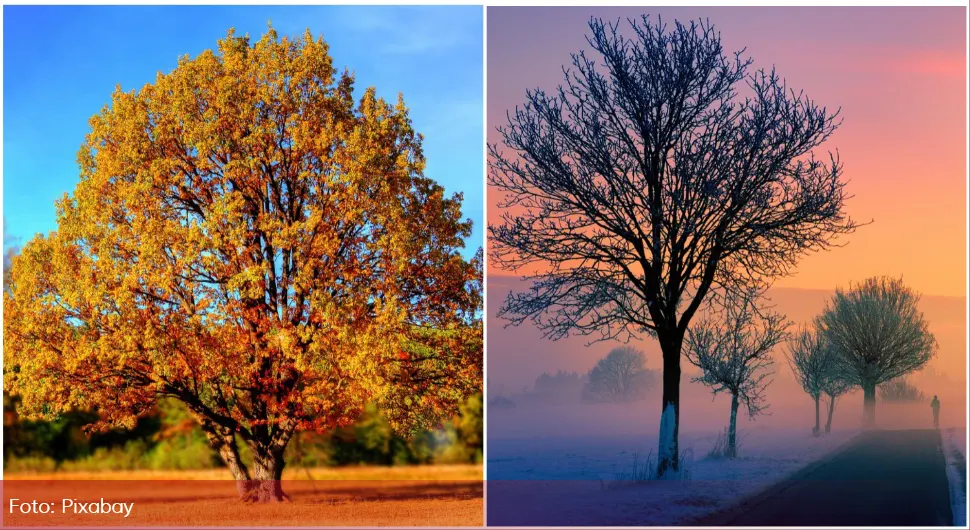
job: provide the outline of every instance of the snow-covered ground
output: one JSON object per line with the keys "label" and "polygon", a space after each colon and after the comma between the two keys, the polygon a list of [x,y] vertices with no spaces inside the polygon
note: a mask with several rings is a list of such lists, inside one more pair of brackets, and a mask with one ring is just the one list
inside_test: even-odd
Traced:
{"label": "snow-covered ground", "polygon": [[947,463],[947,475],[950,486],[950,498],[955,526],[967,526],[966,481],[966,428],[946,428],[941,431],[943,449]]}
{"label": "snow-covered ground", "polygon": [[706,457],[717,437],[717,432],[684,432],[680,439],[680,451],[686,454],[686,480],[654,481],[632,484],[627,480],[634,474],[634,462],[642,468],[647,458],[656,458],[657,437],[632,436],[490,439],[488,443],[488,524],[595,525],[667,525],[680,524],[731,505],[745,497],[758,493],[845,444],[858,434],[857,430],[839,430],[815,439],[806,429],[756,426],[740,431],[739,459],[729,460]]}

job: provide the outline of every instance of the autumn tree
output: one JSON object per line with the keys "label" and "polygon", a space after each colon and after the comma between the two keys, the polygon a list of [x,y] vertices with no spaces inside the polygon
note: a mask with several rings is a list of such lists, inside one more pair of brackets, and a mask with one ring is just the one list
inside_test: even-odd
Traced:
{"label": "autumn tree", "polygon": [[614,348],[593,367],[588,374],[583,396],[587,401],[622,403],[644,399],[648,390],[653,383],[653,373],[646,369],[646,357],[644,352],[631,346],[621,346]]}
{"label": "autumn tree", "polygon": [[737,291],[750,284],[763,285],[790,271],[804,253],[827,248],[856,226],[843,210],[846,196],[841,164],[836,155],[817,157],[812,154],[838,129],[838,115],[791,88],[774,71],[754,70],[742,51],[725,52],[719,35],[707,21],[669,25],[643,17],[629,22],[631,36],[622,36],[618,25],[591,19],[587,41],[595,54],[575,53],[563,86],[550,94],[540,89],[526,91],[526,102],[508,115],[507,125],[499,128],[501,144],[490,145],[489,182],[505,211],[499,221],[489,226],[494,264],[508,271],[522,271],[531,285],[523,291],[510,293],[498,313],[512,323],[533,322],[552,340],[579,333],[600,340],[624,340],[646,334],[658,338],[663,360],[662,416],[674,424],[660,423],[658,474],[677,469],[682,344],[690,322],[713,288]]}
{"label": "autumn tree", "polygon": [[768,406],[765,400],[764,392],[771,381],[772,349],[786,338],[787,323],[782,315],[758,304],[757,293],[752,292],[725,297],[721,311],[712,311],[713,315],[697,322],[688,328],[686,356],[689,362],[700,369],[702,373],[693,380],[711,388],[714,394],[725,392],[731,396],[730,414],[726,455],[730,458],[737,457],[737,415],[740,404],[744,406],[751,418],[763,413]]}
{"label": "autumn tree", "polygon": [[875,277],[846,289],[837,289],[835,295],[827,304],[820,319],[826,338],[837,351],[842,377],[852,385],[862,387],[864,394],[864,425],[871,428],[875,423],[876,389],[879,385],[921,368],[935,355],[937,344],[927,321],[918,307],[920,296],[902,283],[901,279]]}
{"label": "autumn tree", "polygon": [[[80,183],[57,204],[57,231],[31,239],[13,263],[11,287],[4,299],[4,360],[6,388],[22,396],[23,410],[45,419],[77,406],[97,411],[96,429],[131,425],[161,397],[172,397],[187,405],[237,481],[242,497],[265,502],[286,498],[280,486],[284,450],[296,430],[326,430],[353,422],[367,402],[379,403],[402,431],[412,422],[453,416],[459,404],[481,387],[480,255],[469,262],[460,253],[472,223],[461,216],[461,200],[424,175],[423,139],[413,128],[403,99],[388,104],[371,87],[355,99],[353,75],[335,71],[326,43],[307,32],[300,38],[280,38],[272,28],[256,43],[230,32],[214,51],[180,59],[176,69],[135,91],[116,89],[109,104],[89,122],[91,129],[79,151]],[[250,470],[240,458],[238,442],[246,443],[253,456]]]}

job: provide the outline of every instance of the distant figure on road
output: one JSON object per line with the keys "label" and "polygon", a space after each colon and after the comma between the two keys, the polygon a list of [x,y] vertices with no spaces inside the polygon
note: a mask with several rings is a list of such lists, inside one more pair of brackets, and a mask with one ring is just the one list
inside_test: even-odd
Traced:
{"label": "distant figure on road", "polygon": [[933,416],[934,428],[939,429],[939,423],[940,403],[936,395],[934,395],[931,405]]}

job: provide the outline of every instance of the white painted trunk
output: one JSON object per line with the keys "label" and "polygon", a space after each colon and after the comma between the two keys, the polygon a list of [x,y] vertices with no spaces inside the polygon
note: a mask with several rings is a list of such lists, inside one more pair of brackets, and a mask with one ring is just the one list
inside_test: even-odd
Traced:
{"label": "white painted trunk", "polygon": [[[675,422],[675,411],[673,403],[667,403],[661,418],[659,437],[659,447],[658,462],[665,460],[672,462],[676,455],[674,454],[676,446],[674,438]],[[677,474],[673,469],[668,469],[657,478],[667,478]]]}

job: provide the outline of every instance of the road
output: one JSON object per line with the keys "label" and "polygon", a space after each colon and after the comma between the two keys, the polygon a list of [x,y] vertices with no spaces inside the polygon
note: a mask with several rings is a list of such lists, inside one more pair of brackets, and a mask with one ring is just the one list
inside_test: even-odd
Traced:
{"label": "road", "polygon": [[897,431],[875,431],[863,434],[847,448],[818,465],[812,466],[771,490],[734,509],[707,519],[702,524],[722,526],[948,526],[953,524],[945,466],[939,432],[934,430],[901,430]]}

